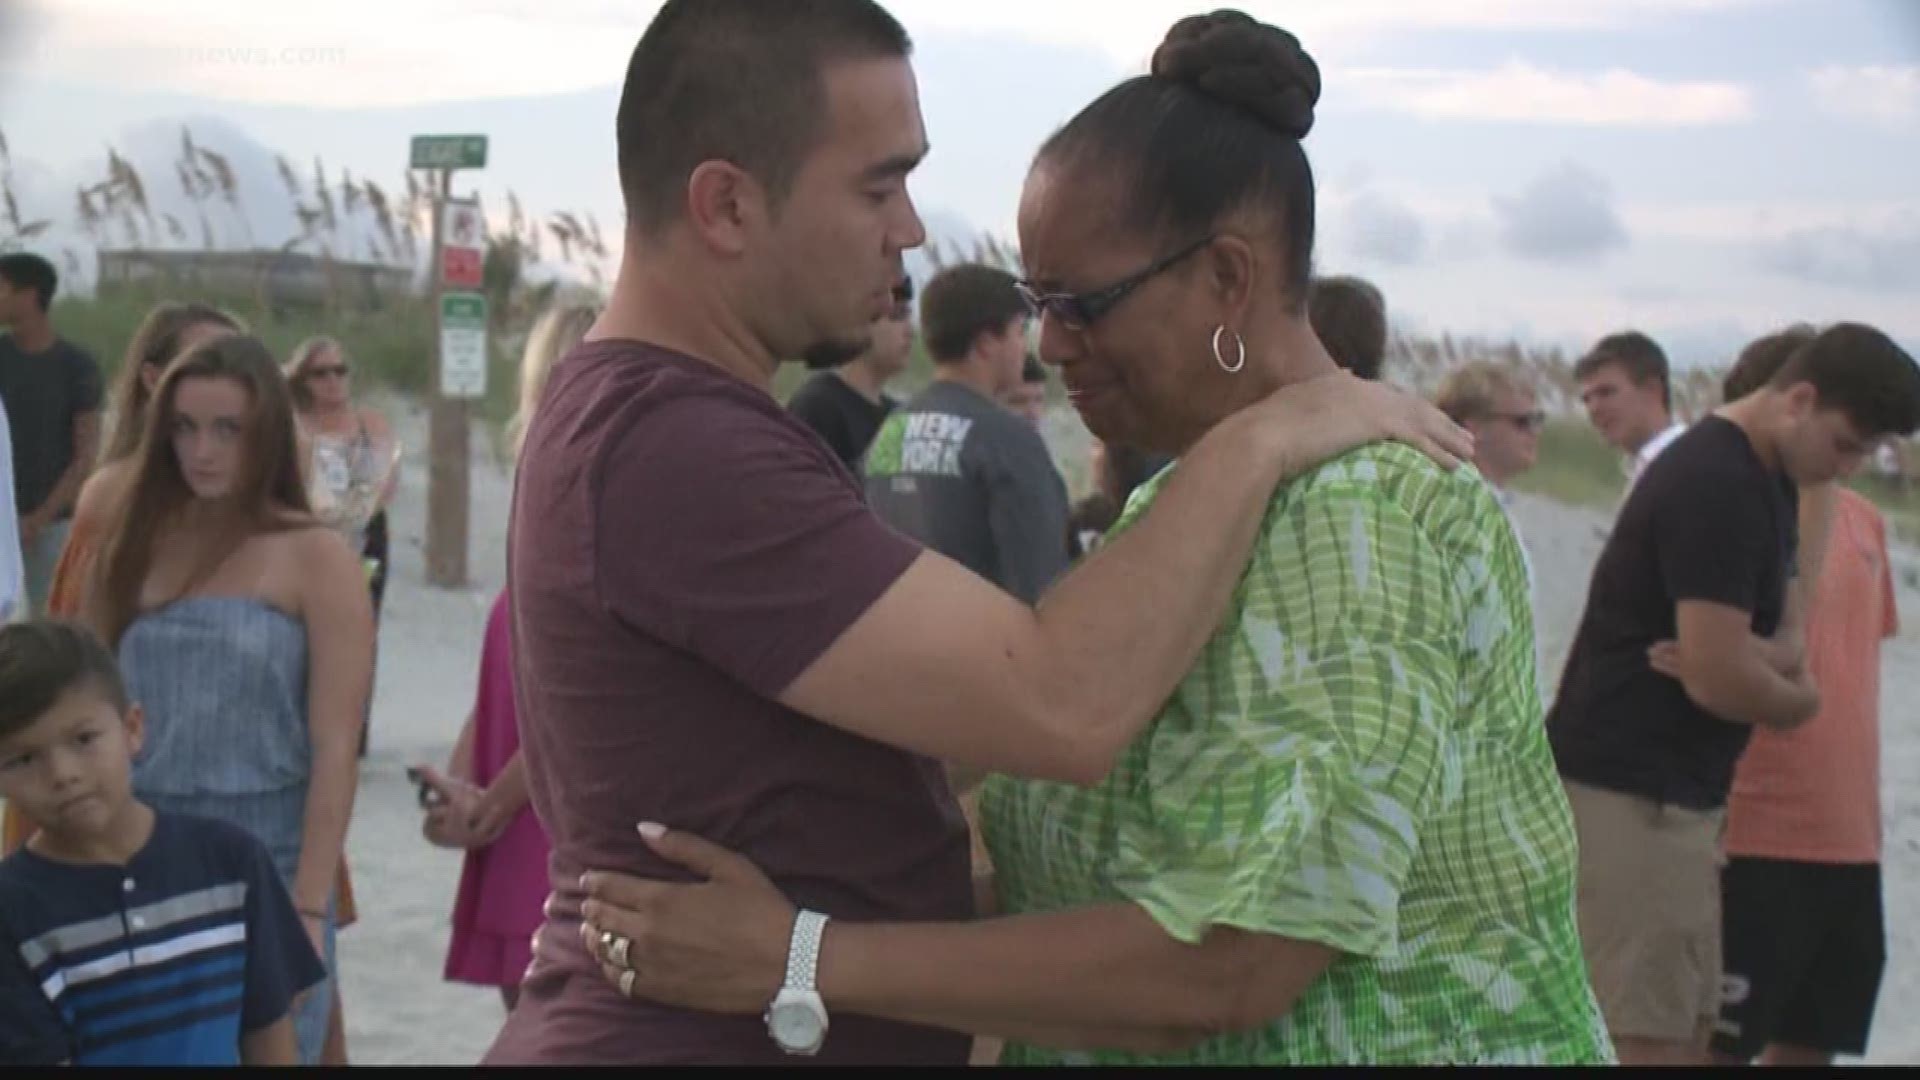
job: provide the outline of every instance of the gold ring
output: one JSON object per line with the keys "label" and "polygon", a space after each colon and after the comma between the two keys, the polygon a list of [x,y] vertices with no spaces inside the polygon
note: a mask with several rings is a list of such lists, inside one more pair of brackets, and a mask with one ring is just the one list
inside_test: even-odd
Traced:
{"label": "gold ring", "polygon": [[630,968],[622,972],[619,982],[619,988],[623,997],[631,998],[633,986],[636,976],[636,972]]}

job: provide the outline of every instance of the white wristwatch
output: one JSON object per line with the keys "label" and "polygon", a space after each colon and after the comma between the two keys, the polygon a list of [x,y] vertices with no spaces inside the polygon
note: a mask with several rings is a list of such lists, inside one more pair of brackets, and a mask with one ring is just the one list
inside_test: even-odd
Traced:
{"label": "white wristwatch", "polygon": [[828,916],[802,909],[797,913],[791,939],[785,983],[765,1013],[769,1034],[781,1049],[790,1055],[813,1056],[822,1048],[828,1031],[829,1019],[823,1000],[816,989],[816,976],[821,944]]}

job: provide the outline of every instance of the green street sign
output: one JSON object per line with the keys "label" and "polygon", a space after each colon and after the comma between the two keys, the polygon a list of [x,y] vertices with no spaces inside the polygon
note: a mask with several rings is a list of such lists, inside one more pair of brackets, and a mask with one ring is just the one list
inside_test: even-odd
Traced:
{"label": "green street sign", "polygon": [[487,301],[484,295],[472,293],[448,293],[441,296],[442,322],[443,326],[453,326],[469,329],[485,329],[487,320]]}
{"label": "green street sign", "polygon": [[411,140],[411,167],[417,169],[444,170],[485,168],[489,138],[484,135],[416,135]]}
{"label": "green street sign", "polygon": [[487,381],[487,303],[484,295],[469,293],[448,293],[441,296],[440,359],[440,387],[442,396],[454,399],[471,399],[485,397]]}

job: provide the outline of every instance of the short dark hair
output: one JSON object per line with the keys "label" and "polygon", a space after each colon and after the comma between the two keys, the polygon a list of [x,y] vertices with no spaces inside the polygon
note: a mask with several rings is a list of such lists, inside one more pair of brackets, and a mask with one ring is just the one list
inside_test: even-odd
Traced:
{"label": "short dark hair", "polygon": [[617,113],[616,134],[619,176],[630,225],[651,236],[680,217],[687,178],[702,161],[727,160],[755,176],[778,206],[806,158],[822,136],[827,117],[823,68],[837,61],[905,57],[911,54],[911,40],[899,22],[872,0],[666,0],[632,53]]}
{"label": "short dark hair", "polygon": [[1858,323],[1839,323],[1827,328],[1793,351],[1768,384],[1783,391],[1801,383],[1813,385],[1822,408],[1837,409],[1845,413],[1862,435],[1872,440],[1888,435],[1911,436],[1920,425],[1920,370],[1913,358],[1881,331]]}
{"label": "short dark hair", "polygon": [[1652,338],[1640,331],[1624,331],[1604,337],[1574,366],[1575,379],[1584,380],[1592,377],[1609,365],[1619,365],[1636,385],[1643,385],[1651,379],[1658,379],[1661,385],[1664,405],[1671,410],[1670,366],[1666,354]]}
{"label": "short dark hair", "polygon": [[1759,338],[1745,346],[1722,382],[1723,403],[1732,403],[1751,394],[1768,385],[1795,351],[1813,340],[1818,334],[1812,325],[1801,323]]}
{"label": "short dark hair", "polygon": [[1036,357],[1029,353],[1023,364],[1022,371],[1022,382],[1030,385],[1047,383],[1047,377],[1044,369]]}
{"label": "short dark hair", "polygon": [[929,281],[920,300],[920,323],[928,354],[935,363],[953,363],[965,358],[981,334],[1001,332],[1012,322],[1031,315],[1017,288],[1015,276],[1002,269],[982,264],[963,264],[943,270]]}
{"label": "short dark hair", "polygon": [[84,686],[100,694],[124,716],[130,702],[115,658],[92,632],[76,623],[43,619],[0,627],[0,738],[16,736],[47,714],[65,693]]}
{"label": "short dark hair", "polygon": [[58,274],[53,264],[41,256],[24,252],[0,255],[0,276],[14,289],[35,292],[40,309],[44,312],[50,307],[58,288]]}
{"label": "short dark hair", "polygon": [[1312,127],[1321,84],[1318,67],[1292,34],[1234,10],[1183,18],[1171,28],[1153,56],[1149,73],[1120,83],[1077,114],[1042,146],[1040,160],[1067,163],[1111,178],[1118,226],[1137,235],[1182,245],[1203,239],[1224,217],[1249,208],[1266,213],[1277,227],[1285,296],[1294,310],[1306,299],[1315,229],[1314,180],[1301,143]]}
{"label": "short dark hair", "polygon": [[1363,379],[1379,380],[1388,340],[1384,298],[1376,286],[1361,278],[1346,276],[1315,278],[1309,288],[1307,304],[1309,319],[1315,333],[1337,365]]}

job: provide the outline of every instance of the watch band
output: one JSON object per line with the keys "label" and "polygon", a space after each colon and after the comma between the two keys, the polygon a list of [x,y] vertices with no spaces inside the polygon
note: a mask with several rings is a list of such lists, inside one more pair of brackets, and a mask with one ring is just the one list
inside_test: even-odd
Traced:
{"label": "watch band", "polygon": [[818,962],[824,929],[829,917],[812,911],[801,910],[797,913],[792,934],[785,983],[786,989],[808,992],[815,992]]}

